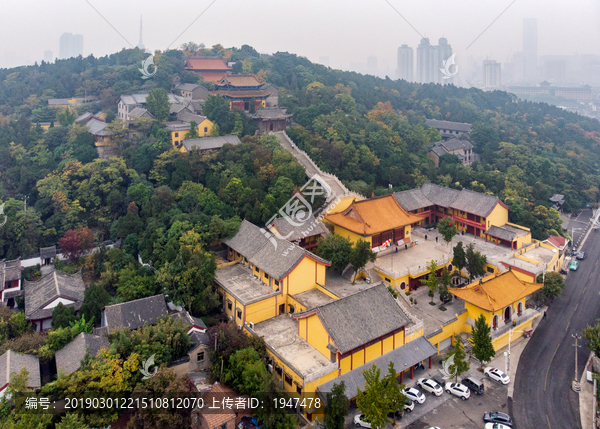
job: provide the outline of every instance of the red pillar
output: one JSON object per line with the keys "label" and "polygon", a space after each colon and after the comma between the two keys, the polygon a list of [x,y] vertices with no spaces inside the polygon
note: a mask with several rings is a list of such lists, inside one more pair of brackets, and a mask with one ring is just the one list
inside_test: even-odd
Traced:
{"label": "red pillar", "polygon": [[414,368],[415,367],[411,366],[410,371],[410,377],[412,381],[413,377]]}
{"label": "red pillar", "polygon": [[432,365],[432,358],[431,356],[428,358],[429,362],[429,369],[431,369]]}
{"label": "red pillar", "polygon": [[401,372],[400,375],[400,383],[403,383],[403,373],[405,372]]}
{"label": "red pillar", "polygon": [[513,249],[513,244],[515,243],[511,241],[511,252]]}

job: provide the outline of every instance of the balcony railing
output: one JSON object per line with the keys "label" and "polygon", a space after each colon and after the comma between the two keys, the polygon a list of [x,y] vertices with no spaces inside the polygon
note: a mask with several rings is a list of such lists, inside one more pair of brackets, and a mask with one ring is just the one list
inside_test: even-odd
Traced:
{"label": "balcony railing", "polygon": [[539,312],[533,309],[525,309],[522,314],[515,319],[516,323],[514,326],[512,320],[505,322],[503,320],[499,322],[500,326],[496,329],[492,328],[491,331],[491,337],[494,339],[499,337],[509,332],[510,329],[516,329],[522,324],[532,319],[540,314]]}

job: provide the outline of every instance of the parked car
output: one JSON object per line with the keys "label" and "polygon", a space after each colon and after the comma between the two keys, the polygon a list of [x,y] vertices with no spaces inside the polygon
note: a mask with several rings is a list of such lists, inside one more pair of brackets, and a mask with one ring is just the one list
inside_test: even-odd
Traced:
{"label": "parked car", "polygon": [[477,394],[478,395],[480,395],[484,393],[484,385],[482,381],[472,377],[468,377],[462,380],[462,384],[469,388],[469,390]]}
{"label": "parked car", "polygon": [[576,260],[575,260],[571,262],[570,266],[570,270],[575,271],[577,270],[579,262]]}
{"label": "parked car", "polygon": [[578,260],[582,260],[586,258],[587,256],[586,252],[582,251],[578,253],[576,257]]}
{"label": "parked car", "polygon": [[483,417],[484,422],[489,423],[499,423],[508,426],[512,427],[513,423],[511,417],[507,414],[500,412],[486,412]]}
{"label": "parked car", "polygon": [[397,410],[396,412],[392,412],[388,413],[388,418],[390,418],[396,420],[402,419],[404,412],[403,410]]}
{"label": "parked car", "polygon": [[510,383],[510,379],[508,375],[504,374],[503,372],[496,368],[490,367],[486,367],[484,370],[484,374],[491,378],[491,379],[496,381],[502,384],[506,385]]}
{"label": "parked car", "polygon": [[456,396],[461,398],[462,400],[466,400],[470,398],[470,392],[468,388],[464,385],[460,383],[453,383],[450,382],[446,383],[445,388],[446,392],[450,393]]}
{"label": "parked car", "polygon": [[484,429],[511,429],[511,427],[500,423],[486,423]]}
{"label": "parked car", "polygon": [[417,381],[417,385],[423,389],[435,395],[436,396],[440,396],[443,394],[443,390],[441,386],[435,381],[431,379],[421,378]]}
{"label": "parked car", "polygon": [[405,403],[403,407],[404,411],[408,412],[412,412],[413,411],[415,406],[414,401],[408,398],[407,397]]}
{"label": "parked car", "polygon": [[356,427],[362,427],[366,428],[371,429],[371,424],[366,420],[364,415],[362,414],[356,414],[354,418],[354,423]]}
{"label": "parked car", "polygon": [[409,399],[419,404],[423,404],[424,403],[426,398],[424,394],[417,389],[412,387],[405,389],[402,393]]}
{"label": "parked car", "polygon": [[573,212],[572,215],[572,217],[576,217],[580,214],[577,212]]}
{"label": "parked car", "polygon": [[446,381],[441,377],[437,375],[435,375],[431,377],[431,380],[435,381],[438,384],[443,387],[445,385]]}

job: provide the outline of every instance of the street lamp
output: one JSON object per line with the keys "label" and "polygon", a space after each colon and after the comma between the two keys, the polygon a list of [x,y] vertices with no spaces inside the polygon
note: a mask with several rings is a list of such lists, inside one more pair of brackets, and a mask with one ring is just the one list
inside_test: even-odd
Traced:
{"label": "street lamp", "polygon": [[[521,330],[519,331],[518,331],[511,329],[510,328],[509,333],[508,350],[507,354],[508,360],[508,364],[506,370],[506,372],[507,374],[510,369],[510,349],[512,334],[513,332],[518,333],[524,333],[526,332]],[[505,355],[506,357],[506,353],[505,351]]]}
{"label": "street lamp", "polygon": [[579,341],[582,337],[576,333],[575,333],[571,335],[575,340],[575,344],[573,344],[575,348],[575,374],[574,379],[572,385],[572,389],[576,392],[580,392],[581,388],[578,381],[577,364],[577,356],[578,348],[582,347],[578,344],[578,339]]}

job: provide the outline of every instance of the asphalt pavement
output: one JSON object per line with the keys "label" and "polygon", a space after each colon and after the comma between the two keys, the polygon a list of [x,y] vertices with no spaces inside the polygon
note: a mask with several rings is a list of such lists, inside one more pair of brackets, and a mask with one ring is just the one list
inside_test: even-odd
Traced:
{"label": "asphalt pavement", "polygon": [[[600,273],[600,232],[592,231],[582,249],[588,254],[587,258],[579,263],[578,271],[569,271],[563,293],[549,306],[546,319],[541,321],[520,357],[513,394],[512,413],[517,429],[540,428],[562,429],[581,428],[579,408],[579,396],[570,388],[575,375],[575,341],[572,334],[580,334],[587,325],[594,324],[600,313],[598,306],[600,290],[600,284],[597,280]],[[578,361],[577,380],[581,375],[590,352],[584,341],[580,339],[577,353]],[[570,221],[569,230],[571,226],[584,228],[591,215],[591,210],[580,214],[579,219]]]}

